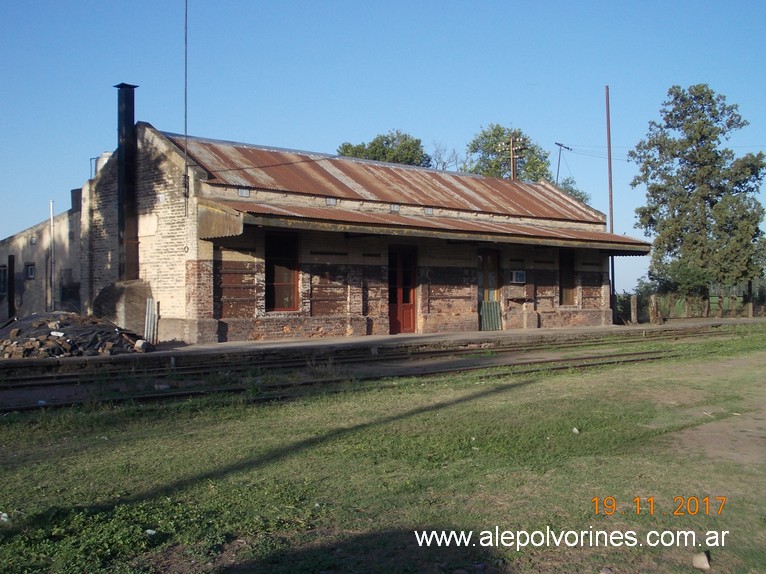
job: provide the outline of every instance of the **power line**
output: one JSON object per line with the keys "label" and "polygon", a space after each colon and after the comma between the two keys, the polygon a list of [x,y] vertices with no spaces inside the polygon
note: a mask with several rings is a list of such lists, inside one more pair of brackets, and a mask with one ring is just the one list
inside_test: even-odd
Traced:
{"label": "power line", "polygon": [[[607,159],[608,155],[605,150],[603,153],[591,151],[582,151],[576,148],[573,148],[571,153],[587,157],[591,157],[601,159]],[[630,161],[627,155],[621,156],[616,156],[612,153],[612,158],[613,160],[629,162]]]}

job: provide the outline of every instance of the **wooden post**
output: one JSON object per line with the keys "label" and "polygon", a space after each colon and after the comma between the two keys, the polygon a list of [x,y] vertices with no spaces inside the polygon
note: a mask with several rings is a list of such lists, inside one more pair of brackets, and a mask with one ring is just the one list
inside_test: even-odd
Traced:
{"label": "wooden post", "polygon": [[632,294],[630,299],[631,317],[631,324],[638,324],[638,299],[636,294]]}
{"label": "wooden post", "polygon": [[652,294],[650,297],[650,303],[649,307],[650,323],[659,325],[664,323],[664,319],[660,310],[656,294]]}

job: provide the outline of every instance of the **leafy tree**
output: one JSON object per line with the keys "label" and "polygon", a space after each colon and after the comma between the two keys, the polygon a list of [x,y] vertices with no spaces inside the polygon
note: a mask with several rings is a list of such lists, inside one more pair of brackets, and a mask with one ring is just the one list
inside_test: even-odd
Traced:
{"label": "leafy tree", "polygon": [[571,177],[567,177],[560,181],[558,185],[559,188],[566,193],[579,201],[587,204],[591,199],[588,193],[577,188],[575,180]]}
{"label": "leafy tree", "polygon": [[424,150],[421,140],[397,130],[376,136],[371,142],[354,145],[348,142],[341,144],[337,151],[339,155],[380,161],[425,167],[430,167],[432,162],[431,158]]}
{"label": "leafy tree", "polygon": [[730,286],[759,275],[762,263],[763,241],[759,226],[764,214],[763,208],[755,198],[766,167],[764,153],[748,154],[736,159],[732,151],[723,147],[723,141],[729,139],[731,133],[748,125],[734,105],[728,105],[724,96],[715,94],[706,84],[697,84],[685,90],[678,86],[671,87],[661,110],[661,122],[650,121],[648,135],[629,154],[629,159],[639,165],[639,173],[631,182],[631,187],[646,186],[647,205],[637,209],[638,227],[643,228],[647,236],[655,235],[649,277],[673,284],[684,294],[706,294],[711,282]]}
{"label": "leafy tree", "polygon": [[[498,124],[491,124],[486,128],[481,130],[467,146],[467,171],[483,175],[509,179],[512,175],[508,145],[512,138],[516,143],[515,155],[517,159],[517,178],[524,181],[553,180],[550,168],[549,154],[538,145],[531,142],[529,138],[519,129],[507,128]],[[587,203],[591,197],[585,192],[578,189],[575,181],[571,176],[561,181],[557,187],[579,201]]]}
{"label": "leafy tree", "polygon": [[469,172],[494,177],[510,179],[512,174],[508,145],[512,138],[516,143],[517,149],[515,154],[517,159],[517,176],[520,180],[537,182],[542,179],[553,180],[550,170],[549,154],[539,146],[531,142],[527,136],[519,129],[509,128],[496,124],[491,124],[486,128],[481,130],[466,147],[470,159]]}
{"label": "leafy tree", "polygon": [[760,277],[766,261],[766,244],[759,226],[764,214],[764,208],[754,197],[742,194],[737,195],[725,195],[712,209],[712,218],[713,222],[711,254],[711,266],[715,271],[713,277],[716,282],[724,286],[734,286],[743,281]]}

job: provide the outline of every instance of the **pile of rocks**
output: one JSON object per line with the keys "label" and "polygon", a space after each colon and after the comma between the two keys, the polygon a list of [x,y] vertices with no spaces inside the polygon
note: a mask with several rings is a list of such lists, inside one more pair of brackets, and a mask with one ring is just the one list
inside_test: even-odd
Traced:
{"label": "pile of rocks", "polygon": [[107,321],[93,317],[84,317],[73,313],[56,312],[44,314],[36,314],[20,319],[13,319],[0,328],[0,358],[9,359],[61,357],[104,355],[150,351],[154,348],[141,337],[129,331],[122,329]]}

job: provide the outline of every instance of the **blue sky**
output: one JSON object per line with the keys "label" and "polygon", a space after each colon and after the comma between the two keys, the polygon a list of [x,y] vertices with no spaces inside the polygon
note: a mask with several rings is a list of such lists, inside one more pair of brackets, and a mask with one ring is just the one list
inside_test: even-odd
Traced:
{"label": "blue sky", "polygon": [[[615,232],[641,237],[633,210],[644,202],[644,190],[629,185],[637,166],[626,161],[627,152],[646,134],[649,120],[656,120],[670,86],[704,83],[736,105],[751,124],[728,142],[737,155],[766,149],[766,76],[764,68],[766,7],[761,1],[546,1],[299,1],[189,0],[189,37],[188,128],[191,135],[330,153],[346,140],[356,144],[397,128],[421,139],[430,153],[435,143],[462,153],[475,134],[492,122],[520,129],[550,154],[555,175],[559,141],[573,149],[562,154],[561,177],[572,176],[600,211],[608,212],[605,87],[610,86]],[[0,0],[4,28],[0,40],[3,81],[0,90],[0,198],[0,237],[6,237],[47,218],[50,199],[59,213],[69,207],[69,189],[81,187],[90,175],[90,159],[116,147],[116,83],[136,83],[136,118],[166,131],[184,132],[184,0],[34,1]],[[648,265],[648,257],[617,259],[617,291],[631,290]]]}

